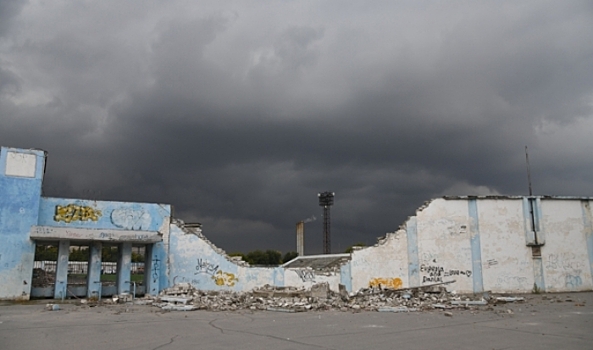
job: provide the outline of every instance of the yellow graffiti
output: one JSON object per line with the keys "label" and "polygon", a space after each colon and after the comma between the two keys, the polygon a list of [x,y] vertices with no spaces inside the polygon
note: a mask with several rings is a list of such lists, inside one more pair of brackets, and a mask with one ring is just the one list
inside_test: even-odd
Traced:
{"label": "yellow graffiti", "polygon": [[397,289],[401,288],[403,284],[401,279],[399,278],[372,278],[369,283],[369,287],[379,287],[386,288]]}
{"label": "yellow graffiti", "polygon": [[89,221],[87,220],[97,221],[102,214],[100,210],[91,207],[72,204],[68,204],[70,205],[64,206],[56,205],[56,209],[54,219],[55,222],[63,221],[67,223],[74,221]]}
{"label": "yellow graffiti", "polygon": [[212,278],[215,282],[216,285],[221,286],[230,286],[230,287],[234,286],[237,281],[238,283],[238,280],[233,273],[229,273],[218,270],[216,274],[212,276]]}

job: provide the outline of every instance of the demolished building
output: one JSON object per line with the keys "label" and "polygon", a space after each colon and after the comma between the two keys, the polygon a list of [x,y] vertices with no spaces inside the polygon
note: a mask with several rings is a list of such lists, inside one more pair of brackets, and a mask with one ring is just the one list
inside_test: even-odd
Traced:
{"label": "demolished building", "polygon": [[[305,288],[325,282],[333,292],[342,288],[349,292],[371,287],[398,289],[449,282],[447,287],[460,293],[477,293],[486,291],[508,293],[581,291],[593,289],[593,215],[590,198],[542,196],[489,196],[443,197],[427,202],[397,230],[379,239],[376,245],[355,250],[349,254],[301,257],[279,267],[252,267],[239,259],[230,257],[206,238],[199,228],[172,217],[171,205],[43,197],[41,191],[47,153],[43,151],[1,147],[0,159],[0,299],[27,299],[38,296],[65,298],[72,296],[100,297],[112,294],[141,293],[157,296],[162,290],[181,283],[202,291],[246,292],[263,286]],[[39,287],[32,284],[35,246],[39,244],[52,244],[58,247],[56,271],[49,286]],[[90,253],[85,285],[77,287],[68,284],[68,255],[70,246],[88,246]],[[101,249],[104,245],[118,248],[117,274],[113,287],[101,284]],[[140,287],[131,282],[131,254],[133,246],[145,249],[144,279]]]}

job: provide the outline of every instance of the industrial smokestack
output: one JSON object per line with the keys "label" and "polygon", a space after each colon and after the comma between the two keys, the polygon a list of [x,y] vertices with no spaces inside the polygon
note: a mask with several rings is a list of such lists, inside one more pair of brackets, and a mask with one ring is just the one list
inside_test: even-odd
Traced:
{"label": "industrial smokestack", "polygon": [[296,224],[297,242],[297,252],[299,256],[304,256],[304,227],[305,221],[301,221]]}

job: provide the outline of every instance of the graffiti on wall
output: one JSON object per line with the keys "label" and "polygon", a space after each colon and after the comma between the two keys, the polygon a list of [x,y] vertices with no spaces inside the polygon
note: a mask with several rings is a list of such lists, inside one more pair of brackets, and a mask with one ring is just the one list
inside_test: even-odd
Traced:
{"label": "graffiti on wall", "polygon": [[425,274],[422,279],[422,283],[430,282],[433,283],[438,283],[443,282],[443,277],[458,276],[462,276],[471,277],[473,271],[467,270],[462,270],[452,269],[446,270],[444,267],[436,265],[428,265],[422,264],[420,268],[420,272]]}
{"label": "graffiti on wall", "polygon": [[127,208],[113,210],[111,214],[111,222],[116,226],[124,229],[131,230],[149,230],[150,226],[152,220],[150,214],[142,210],[135,210]]}
{"label": "graffiti on wall", "polygon": [[489,268],[498,265],[498,261],[495,259],[489,259],[484,263],[484,267],[488,269]]}
{"label": "graffiti on wall", "polygon": [[208,261],[198,258],[196,268],[195,266],[196,272],[193,274],[196,275],[202,273],[204,273],[213,276],[218,270],[219,266],[208,262]]}
{"label": "graffiti on wall", "polygon": [[551,269],[555,269],[572,270],[581,269],[583,266],[582,262],[578,260],[576,254],[569,252],[558,254],[549,254],[546,260],[546,268]]}
{"label": "graffiti on wall", "polygon": [[87,206],[83,206],[74,204],[70,204],[66,206],[56,205],[54,221],[58,222],[63,221],[66,223],[69,223],[75,221],[96,221],[102,216],[102,212],[100,210]]}
{"label": "graffiti on wall", "polygon": [[235,285],[238,280],[238,278],[236,278],[235,274],[221,271],[222,270],[218,270],[215,275],[212,276],[212,278],[215,282],[216,285],[221,286],[227,286],[231,287]]}
{"label": "graffiti on wall", "polygon": [[315,282],[315,275],[313,271],[308,269],[298,269],[293,271],[299,276],[303,283],[304,282]]}
{"label": "graffiti on wall", "polygon": [[152,280],[154,284],[156,284],[159,277],[160,265],[160,259],[156,256],[153,257],[152,266],[152,272],[151,270],[152,276]]}
{"label": "graffiti on wall", "polygon": [[400,289],[401,288],[403,284],[401,279],[399,278],[374,278],[369,281],[369,287],[382,288]]}
{"label": "graffiti on wall", "polygon": [[574,289],[580,287],[582,284],[582,280],[580,275],[576,275],[569,274],[565,275],[565,287],[569,289]]}

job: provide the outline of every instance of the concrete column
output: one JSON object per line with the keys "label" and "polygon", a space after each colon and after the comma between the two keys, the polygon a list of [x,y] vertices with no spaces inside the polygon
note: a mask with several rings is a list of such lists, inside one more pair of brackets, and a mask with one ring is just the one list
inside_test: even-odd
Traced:
{"label": "concrete column", "polygon": [[68,268],[69,255],[70,241],[66,240],[59,241],[58,256],[57,261],[55,281],[54,298],[57,299],[63,299],[67,298],[67,290]]}
{"label": "concrete column", "polygon": [[89,255],[87,275],[87,298],[95,297],[100,298],[101,294],[101,268],[102,242],[92,242],[89,246]]}
{"label": "concrete column", "polygon": [[145,246],[145,250],[144,279],[145,293],[149,295],[157,295],[159,291],[159,276],[158,271],[154,269],[155,265],[155,259],[158,259],[154,256],[154,244],[150,244]]}
{"label": "concrete column", "polygon": [[131,262],[132,244],[128,242],[119,244],[118,249],[117,274],[117,294],[130,294],[131,269]]}

